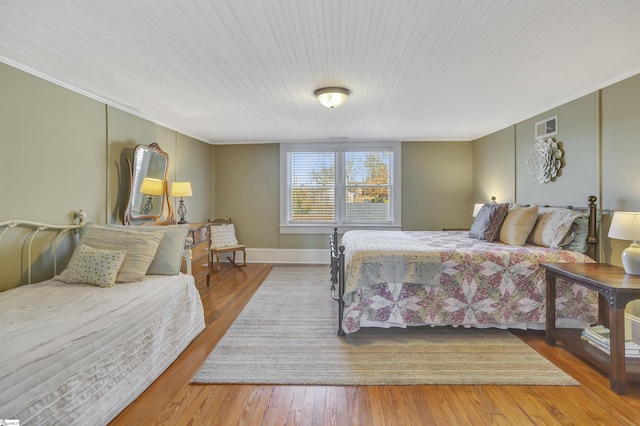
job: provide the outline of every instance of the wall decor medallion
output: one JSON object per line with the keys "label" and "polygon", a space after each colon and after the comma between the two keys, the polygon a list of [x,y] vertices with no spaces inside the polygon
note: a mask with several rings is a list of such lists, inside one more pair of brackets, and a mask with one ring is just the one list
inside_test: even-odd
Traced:
{"label": "wall decor medallion", "polygon": [[561,160],[563,153],[554,138],[538,140],[529,154],[528,164],[529,168],[529,172],[534,177],[532,178],[540,183],[546,183],[555,180],[562,166]]}

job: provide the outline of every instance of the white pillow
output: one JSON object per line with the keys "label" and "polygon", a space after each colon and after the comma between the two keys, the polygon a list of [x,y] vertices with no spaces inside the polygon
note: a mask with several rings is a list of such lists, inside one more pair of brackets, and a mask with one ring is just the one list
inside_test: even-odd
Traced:
{"label": "white pillow", "polygon": [[211,241],[211,248],[217,248],[233,246],[239,245],[235,235],[235,229],[234,224],[223,224],[221,225],[213,225],[210,227]]}
{"label": "white pillow", "polygon": [[133,228],[121,225],[106,225],[117,229],[125,229],[134,230],[142,232],[161,232],[163,236],[152,262],[147,272],[147,275],[178,275],[182,264],[182,256],[190,226],[189,224],[178,224],[180,225],[157,226],[140,226]]}
{"label": "white pillow", "polygon": [[80,244],[74,251],[67,267],[56,279],[68,283],[82,283],[100,286],[101,287],[111,287],[116,281],[116,277],[125,258],[126,250],[110,250],[93,248],[84,244]]}
{"label": "white pillow", "polygon": [[575,237],[575,229],[578,227],[572,227],[576,219],[585,216],[581,213],[571,209],[561,208],[546,207],[538,209],[538,218],[535,226],[528,240],[529,243],[552,248],[559,248],[571,242]]}
{"label": "white pillow", "polygon": [[155,230],[155,232],[134,230],[135,228],[128,229],[97,225],[89,223],[85,225],[81,236],[80,243],[96,248],[115,250],[125,249],[127,252],[124,260],[117,277],[116,282],[132,282],[142,280],[146,274],[149,267],[154,258],[160,242],[163,237],[163,233],[159,230]]}

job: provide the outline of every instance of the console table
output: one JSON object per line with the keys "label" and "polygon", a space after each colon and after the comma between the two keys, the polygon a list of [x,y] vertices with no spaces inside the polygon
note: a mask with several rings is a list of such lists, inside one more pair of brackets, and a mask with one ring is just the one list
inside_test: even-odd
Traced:
{"label": "console table", "polygon": [[[640,381],[640,358],[625,358],[625,324],[624,311],[628,302],[640,298],[640,276],[626,274],[622,268],[602,263],[584,264],[554,263],[543,263],[539,265],[546,270],[547,285],[546,290],[546,342],[554,347],[557,338],[572,352],[590,362],[609,374],[611,390],[619,394],[625,394],[627,390],[627,381]],[[586,287],[597,292],[603,296],[608,306],[609,315],[610,343],[610,355],[594,347],[580,338],[581,329],[556,329],[556,282],[557,278]]]}

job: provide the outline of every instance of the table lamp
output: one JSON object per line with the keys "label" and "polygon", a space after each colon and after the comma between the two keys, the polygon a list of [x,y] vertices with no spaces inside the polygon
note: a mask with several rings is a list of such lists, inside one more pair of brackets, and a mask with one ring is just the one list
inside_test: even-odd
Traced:
{"label": "table lamp", "polygon": [[177,211],[180,217],[179,224],[189,223],[185,219],[187,211],[186,207],[184,206],[184,202],[183,197],[189,197],[193,195],[192,193],[191,182],[173,182],[171,188],[171,197],[180,197],[179,202],[180,203]]}
{"label": "table lamp", "polygon": [[636,212],[614,212],[608,235],[611,238],[632,241],[632,244],[622,252],[622,262],[624,269],[627,274],[640,275],[640,246],[637,241],[640,241],[640,213]]}
{"label": "table lamp", "polygon": [[[483,203],[478,203],[474,205],[474,207],[472,215],[475,218],[478,214],[481,209],[484,205]],[[491,197],[492,203],[496,203],[496,197],[494,196]]]}
{"label": "table lamp", "polygon": [[152,178],[146,178],[143,179],[140,189],[140,192],[148,196],[148,197],[143,207],[142,213],[146,215],[150,214],[153,209],[153,196],[163,195],[164,189],[164,181],[160,179]]}

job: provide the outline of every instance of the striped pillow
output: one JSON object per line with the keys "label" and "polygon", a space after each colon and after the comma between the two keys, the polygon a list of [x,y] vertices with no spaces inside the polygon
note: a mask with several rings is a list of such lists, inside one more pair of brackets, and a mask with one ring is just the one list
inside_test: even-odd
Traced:
{"label": "striped pillow", "polygon": [[500,241],[506,244],[520,246],[524,245],[536,222],[538,213],[538,206],[534,205],[522,208],[516,203],[508,213],[504,221],[500,230],[499,237]]}
{"label": "striped pillow", "polygon": [[146,274],[158,248],[160,242],[164,234],[160,229],[158,232],[143,232],[132,229],[113,228],[106,226],[101,226],[89,223],[85,225],[82,236],[80,240],[80,244],[85,244],[94,248],[114,250],[126,250],[126,255],[117,276],[116,282],[132,282],[142,280]]}

